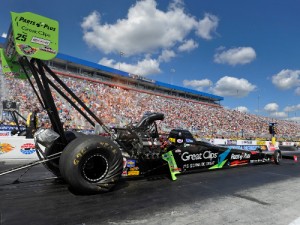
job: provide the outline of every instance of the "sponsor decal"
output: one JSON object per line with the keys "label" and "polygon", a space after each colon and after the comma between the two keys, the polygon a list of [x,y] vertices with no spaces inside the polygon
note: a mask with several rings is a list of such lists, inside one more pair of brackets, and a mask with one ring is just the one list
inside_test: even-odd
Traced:
{"label": "sponsor decal", "polygon": [[234,149],[249,150],[247,151],[255,150],[259,147],[262,147],[258,145],[231,145],[229,146],[225,146],[233,149]]}
{"label": "sponsor decal", "polygon": [[22,145],[20,150],[22,153],[27,155],[32,154],[36,151],[35,149],[35,145],[31,143],[26,143]]}
{"label": "sponsor decal", "polygon": [[135,167],[136,163],[136,161],[134,160],[128,159],[126,165],[127,167],[132,168],[130,167]]}
{"label": "sponsor decal", "polygon": [[201,162],[195,163],[185,164],[183,165],[183,169],[188,169],[199,168],[208,166],[212,166],[215,165],[215,161],[211,161],[207,162]]}
{"label": "sponsor decal", "polygon": [[223,167],[228,160],[226,158],[229,154],[231,150],[229,147],[226,151],[220,154],[219,153],[218,160],[218,164],[215,165],[210,167],[209,169],[218,169]]}
{"label": "sponsor decal", "polygon": [[21,15],[18,20],[17,22],[29,25],[36,26],[38,28],[43,28],[47,30],[55,31],[56,29],[56,27],[52,27],[52,26],[44,22],[36,20],[31,20],[33,19],[28,16],[27,18],[27,14],[23,13],[25,14],[19,14]]}
{"label": "sponsor decal", "polygon": [[192,143],[195,142],[191,139],[186,139],[186,143]]}
{"label": "sponsor decal", "polygon": [[169,138],[169,141],[173,143],[175,143],[175,138]]}
{"label": "sponsor decal", "polygon": [[234,160],[236,161],[232,161],[230,164],[230,166],[233,166],[246,165],[248,164],[248,160]]}
{"label": "sponsor decal", "polygon": [[130,171],[139,171],[139,167],[132,167],[131,166]]}
{"label": "sponsor decal", "polygon": [[242,140],[242,144],[250,144],[250,146],[253,142],[250,140]]}
{"label": "sponsor decal", "polygon": [[[0,131],[11,131],[18,128],[17,126],[3,125],[0,126]],[[20,126],[20,129],[23,130],[26,128],[24,126]]]}
{"label": "sponsor decal", "polygon": [[237,145],[257,145],[257,144],[256,140],[237,140]]}
{"label": "sponsor decal", "polygon": [[8,143],[0,143],[0,154],[2,154],[12,151],[15,147],[11,145]]}
{"label": "sponsor decal", "polygon": [[30,55],[34,54],[37,50],[38,49],[25,44],[19,44],[17,45],[20,50],[26,55]]}
{"label": "sponsor decal", "polygon": [[44,51],[49,53],[56,54],[56,51],[51,49],[50,47],[44,47],[39,49],[42,51]]}
{"label": "sponsor decal", "polygon": [[175,152],[176,153],[181,153],[181,150],[180,149],[176,149]]}
{"label": "sponsor decal", "polygon": [[269,158],[261,158],[263,159],[251,160],[250,159],[250,163],[263,163],[271,161],[271,159]]}
{"label": "sponsor decal", "polygon": [[266,145],[266,141],[257,141],[257,145]]}
{"label": "sponsor decal", "polygon": [[35,43],[47,46],[51,43],[49,42],[51,41],[47,40],[33,36],[31,40],[32,43]]}
{"label": "sponsor decal", "polygon": [[138,171],[128,171],[127,175],[130,176],[138,176],[140,172]]}
{"label": "sponsor decal", "polygon": [[210,151],[204,151],[203,153],[189,154],[191,153],[187,152],[182,153],[181,157],[182,161],[193,161],[205,159],[210,159],[210,160],[214,159],[218,157],[218,153],[214,153]]}
{"label": "sponsor decal", "polygon": [[10,136],[11,134],[11,132],[9,131],[0,131],[0,136]]}
{"label": "sponsor decal", "polygon": [[237,141],[235,140],[227,140],[226,145],[237,145]]}
{"label": "sponsor decal", "polygon": [[177,143],[183,143],[183,139],[177,139]]}
{"label": "sponsor decal", "polygon": [[233,153],[231,155],[231,160],[237,160],[250,159],[251,155],[252,154],[248,153],[244,152],[246,153],[237,153],[239,154]]}

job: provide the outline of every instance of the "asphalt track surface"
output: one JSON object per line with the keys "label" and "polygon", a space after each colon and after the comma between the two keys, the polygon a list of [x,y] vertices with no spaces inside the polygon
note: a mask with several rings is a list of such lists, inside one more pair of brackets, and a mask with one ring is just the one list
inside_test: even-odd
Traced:
{"label": "asphalt track surface", "polygon": [[[149,180],[144,179],[127,181],[121,181],[114,191],[108,193],[88,196],[76,195],[68,190],[67,185],[54,179],[51,173],[42,166],[34,167],[21,177],[20,183],[12,184],[22,173],[21,171],[0,177],[0,225],[36,224],[41,225],[65,225],[128,224],[142,225],[147,224],[182,224],[212,224],[216,225],[227,224],[239,225],[244,224],[252,224],[293,225],[300,224],[300,162],[295,162],[291,160],[283,160],[280,166],[273,164],[250,166],[178,176],[177,181],[172,181],[168,178]],[[0,171],[16,165],[0,164]]]}

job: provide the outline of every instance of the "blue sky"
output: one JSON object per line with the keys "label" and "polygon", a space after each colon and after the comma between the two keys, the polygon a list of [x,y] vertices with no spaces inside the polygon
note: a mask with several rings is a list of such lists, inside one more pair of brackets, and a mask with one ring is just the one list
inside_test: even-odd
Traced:
{"label": "blue sky", "polygon": [[0,0],[0,35],[5,36],[10,24],[10,11],[19,12],[32,12],[60,21],[59,52],[66,54],[160,81],[222,96],[226,99],[220,103],[225,107],[245,111],[250,113],[286,119],[300,120],[300,19],[300,1],[294,0],[184,0],[145,0],[141,1],[121,0],[86,0],[61,1],[55,0],[50,1],[30,0]]}

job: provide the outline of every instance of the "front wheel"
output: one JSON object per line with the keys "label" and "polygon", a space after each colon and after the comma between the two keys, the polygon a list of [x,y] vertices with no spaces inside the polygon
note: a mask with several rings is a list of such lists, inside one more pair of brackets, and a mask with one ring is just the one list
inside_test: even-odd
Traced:
{"label": "front wheel", "polygon": [[93,135],[89,135],[87,136],[79,137],[67,146],[62,153],[59,164],[60,170],[63,177],[74,191],[84,194],[90,194],[109,191],[116,185],[122,173],[123,167],[123,158],[120,150],[116,144],[111,140],[104,137]]}
{"label": "front wheel", "polygon": [[280,151],[279,150],[275,150],[274,153],[274,160],[275,164],[279,165],[281,161],[282,157],[282,155]]}

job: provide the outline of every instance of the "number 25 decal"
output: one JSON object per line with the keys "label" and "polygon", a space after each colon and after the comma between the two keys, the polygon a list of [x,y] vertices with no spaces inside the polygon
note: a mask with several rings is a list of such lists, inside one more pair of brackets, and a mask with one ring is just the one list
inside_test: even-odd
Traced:
{"label": "number 25 decal", "polygon": [[26,41],[27,38],[27,34],[22,34],[18,33],[16,39],[17,40],[22,41]]}

